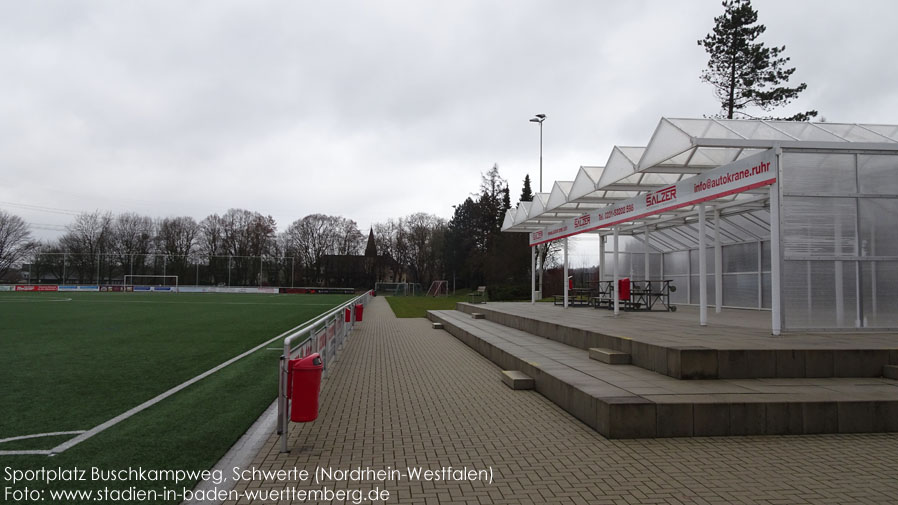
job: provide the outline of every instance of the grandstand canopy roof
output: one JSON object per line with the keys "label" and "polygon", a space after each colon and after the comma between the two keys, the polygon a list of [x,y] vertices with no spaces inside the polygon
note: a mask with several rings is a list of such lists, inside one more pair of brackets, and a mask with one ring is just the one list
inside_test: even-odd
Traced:
{"label": "grandstand canopy roof", "polygon": [[[509,232],[534,232],[624,200],[661,189],[686,179],[774,148],[793,149],[898,151],[898,125],[794,122],[759,120],[675,119],[662,118],[646,147],[615,146],[604,166],[581,166],[573,181],[556,181],[550,193],[538,193],[532,202],[524,202],[506,214],[502,229]],[[721,237],[725,243],[758,240],[769,236],[768,192],[765,187],[716,198],[712,204],[721,216]],[[697,205],[689,205],[667,212],[638,218],[618,226],[621,234],[633,234],[651,230],[653,247],[663,250],[679,250],[698,247]],[[606,228],[601,234],[610,233]]]}

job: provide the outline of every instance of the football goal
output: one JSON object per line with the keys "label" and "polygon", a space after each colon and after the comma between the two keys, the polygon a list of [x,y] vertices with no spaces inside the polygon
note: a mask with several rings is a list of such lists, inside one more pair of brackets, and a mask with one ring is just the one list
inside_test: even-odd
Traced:
{"label": "football goal", "polygon": [[426,295],[434,297],[443,296],[448,296],[448,281],[444,280],[436,280],[438,281],[433,281]]}
{"label": "football goal", "polygon": [[422,286],[418,283],[414,283],[400,282],[396,283],[384,282],[377,282],[375,286],[375,290],[378,294],[382,294],[386,296],[420,296],[422,292]]}
{"label": "football goal", "polygon": [[128,274],[124,276],[123,283],[125,287],[131,287],[134,292],[145,291],[170,292],[179,292],[179,276],[175,275],[140,275]]}

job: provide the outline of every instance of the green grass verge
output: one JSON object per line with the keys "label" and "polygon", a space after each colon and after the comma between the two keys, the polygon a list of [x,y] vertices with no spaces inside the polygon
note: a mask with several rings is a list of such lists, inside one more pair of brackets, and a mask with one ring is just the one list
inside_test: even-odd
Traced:
{"label": "green grass verge", "polygon": [[467,290],[463,293],[459,293],[445,297],[430,297],[426,296],[406,297],[401,297],[391,296],[385,297],[397,318],[411,318],[426,317],[427,310],[450,310],[455,309],[457,302],[463,302],[467,301]]}
{"label": "green grass verge", "polygon": [[[350,298],[345,295],[279,295],[91,293],[0,293],[0,438],[46,432],[89,429]],[[0,466],[21,469],[49,467],[123,469],[130,467],[170,469],[204,469],[213,465],[276,397],[278,350],[262,349],[54,458],[43,456],[0,456]],[[176,482],[120,482],[111,483],[71,482],[54,485],[61,489],[98,489],[104,487],[150,489],[175,486]],[[0,450],[49,449],[68,437],[56,437],[1,443]],[[48,491],[52,485],[31,482],[32,487]],[[191,488],[193,482],[180,482],[177,486]],[[170,503],[178,500],[160,500],[156,503]],[[71,298],[67,303],[52,300]]]}

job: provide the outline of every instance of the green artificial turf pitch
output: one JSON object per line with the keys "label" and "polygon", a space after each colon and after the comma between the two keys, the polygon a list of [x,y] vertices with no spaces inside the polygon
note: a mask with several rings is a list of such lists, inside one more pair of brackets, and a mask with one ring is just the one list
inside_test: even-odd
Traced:
{"label": "green artificial turf pitch", "polygon": [[[346,295],[190,294],[143,293],[0,293],[0,439],[29,434],[90,429],[167,390],[351,298]],[[276,397],[278,351],[264,348],[84,442],[52,458],[52,466],[74,465],[124,468],[130,465],[158,468],[207,468],[215,463]],[[0,443],[0,450],[50,449],[69,437],[52,437]],[[0,456],[0,466],[10,465],[20,468],[37,468],[51,464],[47,456],[15,456]],[[265,347],[280,348],[280,341]]]}

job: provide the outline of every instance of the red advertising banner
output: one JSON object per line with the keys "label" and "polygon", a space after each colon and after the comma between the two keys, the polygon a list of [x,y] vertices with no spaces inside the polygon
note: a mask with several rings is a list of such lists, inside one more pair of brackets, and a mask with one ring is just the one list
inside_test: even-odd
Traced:
{"label": "red advertising banner", "polygon": [[54,292],[58,291],[58,285],[15,285],[15,291],[30,292],[38,292],[36,291],[45,292]]}
{"label": "red advertising banner", "polygon": [[776,160],[773,150],[768,150],[708,171],[664,188],[610,205],[531,233],[529,242],[532,246],[585,232],[604,228],[687,206],[776,183]]}

